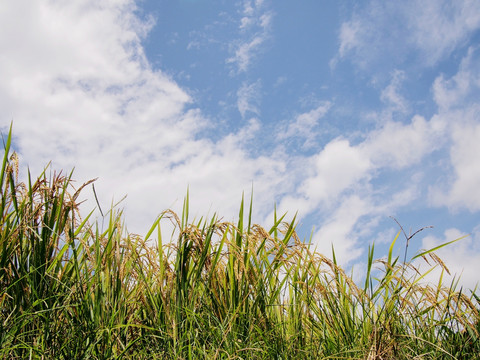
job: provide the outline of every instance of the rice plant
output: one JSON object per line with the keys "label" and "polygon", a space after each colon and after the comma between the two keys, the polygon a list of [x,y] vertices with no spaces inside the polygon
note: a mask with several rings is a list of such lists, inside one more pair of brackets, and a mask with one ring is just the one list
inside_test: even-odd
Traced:
{"label": "rice plant", "polygon": [[[480,351],[479,297],[474,291],[458,290],[455,282],[444,288],[441,277],[435,286],[422,281],[428,272],[420,273],[412,262],[419,259],[448,271],[433,249],[418,253],[410,259],[393,257],[393,249],[401,232],[397,234],[386,257],[375,259],[374,244],[369,248],[365,284],[358,284],[338,266],[333,250],[331,258],[317,252],[308,241],[301,241],[295,231],[295,218],[287,222],[285,215],[274,214],[273,226],[267,229],[252,222],[252,198],[248,207],[242,197],[237,223],[221,221],[216,215],[210,219],[189,220],[188,193],[180,216],[170,210],[164,211],[143,237],[126,232],[122,212],[115,208],[110,209],[106,227],[91,219],[93,212],[83,217],[78,208],[82,191],[90,182],[76,188],[71,174],[44,172],[34,179],[29,173],[25,183],[18,180],[18,156],[10,151],[12,130],[4,140],[4,153],[0,178],[1,209],[0,222],[0,358],[8,359],[348,359],[478,359]],[[165,238],[165,222],[171,222],[176,230]]]}

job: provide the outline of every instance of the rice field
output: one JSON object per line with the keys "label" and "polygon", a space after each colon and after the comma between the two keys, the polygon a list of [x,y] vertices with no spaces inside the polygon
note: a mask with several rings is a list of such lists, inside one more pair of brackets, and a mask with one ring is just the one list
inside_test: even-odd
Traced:
{"label": "rice field", "polygon": [[[376,259],[373,244],[367,255],[367,271],[361,284],[355,283],[337,263],[334,252],[328,257],[317,252],[295,233],[295,218],[289,220],[277,213],[271,228],[252,223],[252,199],[240,202],[238,220],[234,223],[221,221],[217,217],[195,220],[189,218],[188,194],[181,215],[169,210],[162,213],[143,237],[126,233],[122,211],[113,207],[106,215],[108,225],[104,226],[93,220],[92,214],[80,214],[78,207],[80,195],[90,182],[76,188],[71,174],[44,172],[23,182],[18,180],[18,157],[11,150],[11,130],[4,142],[4,153],[0,178],[1,207],[0,226],[0,359],[393,359],[480,359],[480,299],[475,290],[457,289],[455,282],[445,288],[441,276],[435,286],[422,281],[429,270],[420,274],[411,262],[421,260],[432,268],[441,267],[443,272],[449,271],[432,249],[418,253],[410,259],[393,257],[393,250],[402,231],[393,239],[389,253]],[[162,228],[174,225],[175,231],[166,237]],[[456,246],[454,240],[444,246]]]}

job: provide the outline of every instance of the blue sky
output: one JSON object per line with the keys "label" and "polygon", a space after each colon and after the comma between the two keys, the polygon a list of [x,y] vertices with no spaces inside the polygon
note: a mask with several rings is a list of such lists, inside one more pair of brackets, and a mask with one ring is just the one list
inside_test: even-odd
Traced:
{"label": "blue sky", "polygon": [[[2,134],[14,120],[14,143],[25,172],[27,167],[36,175],[51,160],[53,169],[74,169],[78,183],[97,177],[96,188],[103,208],[129,194],[122,203],[129,231],[144,234],[160,212],[170,207],[179,212],[188,186],[194,216],[219,214],[226,220],[235,220],[242,193],[254,192],[254,220],[267,227],[272,224],[274,206],[291,219],[297,211],[301,239],[310,237],[319,250],[329,255],[332,243],[343,266],[363,269],[368,245],[375,241],[380,257],[399,229],[390,216],[394,216],[408,231],[431,225],[435,227],[419,234],[411,244],[410,253],[471,233],[458,246],[439,252],[453,273],[463,272],[462,282],[472,288],[478,280],[480,256],[480,14],[480,2],[467,0],[387,1],[300,1],[247,0],[231,1],[184,0],[137,1],[127,0],[57,2],[19,0],[0,4],[0,20],[4,29],[0,34],[0,117]],[[86,192],[85,211],[94,207],[93,194]]]}

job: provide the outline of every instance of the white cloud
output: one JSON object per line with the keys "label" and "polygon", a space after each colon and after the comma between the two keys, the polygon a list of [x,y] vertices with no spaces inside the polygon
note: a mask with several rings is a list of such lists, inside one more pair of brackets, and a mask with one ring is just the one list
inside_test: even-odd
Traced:
{"label": "white cloud", "polygon": [[352,147],[347,140],[341,139],[336,139],[326,145],[322,152],[312,158],[312,165],[314,174],[304,181],[300,189],[301,192],[306,195],[313,204],[317,204],[321,202],[329,202],[336,198],[344,190],[357,183],[366,176],[371,165],[369,159],[365,157],[357,147]]}
{"label": "white cloud", "polygon": [[477,190],[480,183],[480,163],[478,155],[480,151],[480,104],[478,100],[480,89],[480,53],[479,49],[470,48],[467,55],[462,60],[458,72],[448,80],[442,75],[435,80],[433,87],[434,98],[439,108],[437,117],[447,124],[450,138],[450,164],[453,171],[452,177],[447,179],[448,183],[433,184],[430,190],[430,197],[433,204],[437,206],[447,206],[453,210],[467,209],[473,212],[480,210],[480,197]]}
{"label": "white cloud", "polygon": [[243,16],[240,20],[240,24],[239,29],[245,31],[257,25],[261,27],[265,27],[269,25],[270,18],[268,14],[263,14],[258,17],[259,10],[263,7],[263,1],[254,1],[252,4],[252,0],[245,0],[243,3]]}
{"label": "white cloud", "polygon": [[227,63],[236,63],[238,67],[239,71],[243,72],[247,70],[251,62],[252,57],[254,56],[255,52],[265,40],[265,38],[261,36],[256,36],[251,40],[247,42],[239,43],[235,50],[235,55],[227,59]]}
{"label": "white cloud", "polygon": [[287,81],[287,77],[285,76],[281,76],[279,77],[278,77],[273,86],[275,88],[277,88],[281,86]]}
{"label": "white cloud", "polygon": [[265,41],[269,38],[271,25],[273,18],[273,14],[265,9],[264,1],[257,1],[253,2],[249,0],[244,0],[243,5],[243,12],[239,27],[240,33],[240,38],[233,42],[232,50],[233,56],[229,57],[225,62],[233,64],[237,67],[238,72],[243,72],[247,71],[252,61],[260,52]]}
{"label": "white cloud", "polygon": [[[391,75],[390,83],[383,89],[380,99],[385,105],[375,116],[377,128],[364,134],[364,139],[357,144],[341,139],[336,139],[327,144],[321,152],[309,159],[304,179],[295,196],[284,197],[285,204],[298,206],[301,214],[317,214],[326,219],[323,226],[314,236],[316,243],[325,243],[324,251],[329,251],[331,241],[343,254],[342,264],[354,259],[349,255],[360,250],[359,230],[368,221],[393,212],[423,197],[427,181],[435,181],[428,172],[434,164],[444,165],[449,159],[445,156],[450,148],[451,167],[454,171],[454,178],[439,177],[431,192],[434,205],[476,211],[480,210],[480,198],[475,195],[480,181],[480,166],[478,162],[480,131],[478,93],[480,78],[478,49],[470,48],[456,75],[449,79],[444,76],[438,78],[431,89],[439,112],[427,119],[419,114],[412,116],[410,122],[405,119],[412,107],[403,94],[402,87],[408,73],[402,70],[391,72],[393,68],[405,68],[406,61],[414,59],[419,67],[430,67],[450,56],[456,50],[461,49],[480,27],[480,4],[474,1],[463,1],[389,2],[371,0],[363,7],[357,7],[352,16],[340,26],[338,54],[330,62],[333,68],[339,60],[348,58],[361,69],[374,71],[375,75],[386,69]],[[404,185],[397,183],[395,177],[383,189],[373,185],[386,172],[393,174],[409,173],[408,183]],[[324,166],[325,172],[313,159],[329,158],[336,165]],[[327,200],[330,195],[334,201],[329,204]],[[452,169],[442,168],[447,174]],[[394,112],[401,116],[394,119]],[[445,184],[445,178],[451,181]]]}
{"label": "white cloud", "polygon": [[405,42],[400,40],[403,32],[402,29],[403,13],[401,4],[370,0],[365,7],[356,7],[350,19],[343,22],[340,28],[338,41],[339,41],[338,53],[330,62],[330,67],[335,67],[338,61],[342,59],[348,58],[362,69],[371,68],[378,72],[379,57],[395,57],[394,60],[398,61],[401,57],[402,50],[398,48]]}
{"label": "white cloud", "polygon": [[[452,136],[453,141],[450,152],[451,162],[454,172],[454,177],[447,190],[444,189],[445,185],[441,186],[432,187],[430,195],[433,203],[438,206],[445,205],[454,210],[465,208],[473,212],[480,210],[480,195],[478,190],[480,182],[480,159],[478,155],[480,152],[480,124],[476,118],[476,122],[462,123],[453,125]],[[477,118],[480,107],[476,107],[475,113]]]}
{"label": "white cloud", "polygon": [[339,37],[340,45],[339,49],[339,53],[340,57],[346,56],[347,52],[361,45],[361,36],[363,24],[357,19],[352,20],[347,22],[342,23],[340,30]]}
{"label": "white cloud", "polygon": [[408,110],[408,103],[406,99],[399,93],[399,89],[402,83],[405,78],[405,71],[395,70],[392,75],[392,79],[390,83],[381,93],[380,99],[384,102],[390,107],[390,111],[394,111],[402,113],[406,113]]}
{"label": "white cloud", "polygon": [[443,57],[450,54],[457,46],[463,45],[467,38],[475,31],[480,28],[480,2],[473,0],[429,0],[424,1],[420,4],[416,2],[410,2],[410,6],[407,10],[408,23],[411,29],[411,34],[414,44],[423,54],[424,61],[429,65],[433,65]]}
{"label": "white cloud", "polygon": [[319,120],[324,117],[332,105],[329,101],[320,103],[320,105],[308,112],[297,115],[294,122],[289,122],[288,126],[278,134],[280,140],[292,137],[303,139],[305,140],[303,147],[307,148],[312,146],[318,131],[315,129],[318,125]]}
{"label": "white cloud", "polygon": [[335,66],[339,59],[344,58],[351,55],[351,60],[362,68],[367,68],[379,72],[377,65],[385,61],[398,65],[412,54],[421,60],[422,65],[431,66],[437,63],[443,58],[448,56],[457,48],[464,45],[466,41],[474,32],[480,28],[480,6],[477,0],[428,0],[420,2],[411,0],[404,2],[386,2],[378,0],[372,0],[364,7],[357,8],[350,19],[345,21],[340,27],[338,55],[331,60],[331,66]]}
{"label": "white cloud", "polygon": [[[420,196],[418,180],[411,178],[407,184],[387,184],[384,189],[373,186],[372,182],[378,179],[386,169],[398,171],[415,165],[447,141],[443,139],[446,130],[443,121],[437,118],[427,121],[419,116],[414,116],[411,123],[403,124],[399,122],[387,121],[378,129],[371,131],[363,142],[353,145],[346,139],[338,138],[329,142],[320,153],[308,158],[294,169],[302,173],[304,180],[295,189],[295,195],[284,196],[279,207],[280,212],[298,210],[301,216],[318,213],[323,225],[314,235],[314,241],[321,251],[329,253],[332,243],[339,256],[339,262],[344,266],[361,254],[363,245],[358,240],[364,236],[370,236],[378,221],[379,216],[385,217],[412,203]],[[418,169],[418,175],[421,180],[422,169]]]}
{"label": "white cloud", "polygon": [[[29,166],[32,174],[38,174],[49,161],[53,159],[53,168],[68,171],[75,167],[74,178],[81,182],[99,176],[96,188],[104,211],[115,197],[116,201],[129,194],[123,205],[130,231],[145,232],[158,213],[172,206],[179,212],[188,185],[191,191],[192,214],[204,215],[205,207],[233,219],[237,212],[242,191],[249,191],[254,186],[257,215],[270,210],[276,188],[283,178],[284,161],[263,157],[251,158],[243,148],[246,139],[260,127],[258,121],[251,119],[246,128],[215,143],[199,137],[199,131],[209,131],[213,127],[198,109],[186,110],[191,103],[191,97],[163,72],[152,70],[144,55],[140,40],[151,25],[150,20],[143,22],[135,16],[134,1],[115,1],[98,3],[94,1],[61,3],[55,2],[30,3],[24,0],[1,4],[0,20],[9,30],[0,34],[1,55],[0,60],[0,105],[2,109],[2,132],[6,132],[9,121],[14,120],[15,145],[25,166]],[[85,196],[93,199],[87,188]],[[255,109],[247,104],[245,111]],[[95,202],[91,201],[87,205],[93,207]]]}
{"label": "white cloud", "polygon": [[445,112],[452,108],[463,108],[470,99],[472,93],[475,97],[480,87],[480,67],[479,63],[480,59],[480,50],[477,48],[470,47],[466,55],[461,61],[458,72],[449,79],[445,79],[444,75],[438,76],[435,80],[432,88],[435,102],[439,108],[440,112]]}
{"label": "white cloud", "polygon": [[333,244],[338,263],[344,265],[358,258],[363,253],[362,246],[358,243],[359,235],[355,231],[361,217],[370,213],[370,205],[367,200],[355,195],[346,198],[333,214],[315,234],[312,242],[317,250],[321,253],[327,256],[331,256]]}
{"label": "white cloud", "polygon": [[404,124],[400,122],[390,121],[386,122],[383,127],[368,134],[367,140],[361,145],[362,149],[367,155],[376,167],[389,167],[400,169],[417,163],[427,154],[432,152],[440,147],[445,141],[445,124],[441,119],[437,118],[427,121],[423,117],[416,115],[412,119],[410,124]]}
{"label": "white cloud", "polygon": [[471,211],[476,211],[480,210],[480,194],[478,189],[480,182],[480,122],[475,124],[469,124],[465,126],[455,126],[453,136],[454,143],[451,150],[452,165],[454,166],[456,178],[449,194],[449,204],[465,206]]}
{"label": "white cloud", "polygon": [[251,83],[243,82],[241,87],[237,92],[237,107],[243,119],[248,112],[249,112],[259,115],[259,108],[261,97],[261,81],[260,79],[255,82]]}

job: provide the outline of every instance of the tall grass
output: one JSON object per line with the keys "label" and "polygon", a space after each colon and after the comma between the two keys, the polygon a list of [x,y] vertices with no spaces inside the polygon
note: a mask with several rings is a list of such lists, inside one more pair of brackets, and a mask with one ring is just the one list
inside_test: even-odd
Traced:
{"label": "tall grass", "polygon": [[[441,277],[435,287],[422,281],[426,273],[418,273],[411,260],[423,259],[430,264],[448,270],[432,249],[418,254],[409,261],[393,257],[394,238],[387,257],[375,259],[373,244],[368,252],[365,282],[361,287],[337,265],[334,251],[331,259],[317,252],[296,236],[294,220],[275,214],[274,224],[269,230],[252,223],[252,199],[248,208],[242,199],[237,223],[223,222],[216,217],[190,221],[187,195],[181,217],[170,211],[163,212],[144,237],[126,233],[121,211],[110,209],[106,227],[90,220],[91,214],[82,219],[78,207],[79,195],[88,182],[76,189],[70,175],[43,173],[33,181],[29,173],[26,183],[18,181],[18,160],[15,153],[10,154],[11,130],[4,142],[5,149],[0,177],[1,208],[0,223],[0,357],[6,359],[199,359],[479,359],[480,346],[479,297],[474,293],[443,286]],[[166,220],[173,223],[176,231],[164,241],[161,230]]]}

